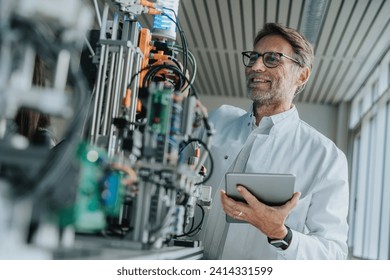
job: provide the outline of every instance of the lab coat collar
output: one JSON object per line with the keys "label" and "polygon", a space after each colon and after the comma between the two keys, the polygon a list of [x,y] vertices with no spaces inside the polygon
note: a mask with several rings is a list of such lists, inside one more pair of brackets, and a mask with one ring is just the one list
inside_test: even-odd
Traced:
{"label": "lab coat collar", "polygon": [[284,112],[274,115],[270,116],[271,119],[274,125],[284,120],[285,119],[290,117],[293,118],[299,114],[297,114],[297,110],[295,106],[296,105],[292,105],[292,107],[288,110]]}
{"label": "lab coat collar", "polygon": [[291,121],[295,120],[299,120],[299,117],[297,109],[295,105],[293,103],[290,109],[284,112],[276,114],[271,116],[265,117],[262,118],[259,124],[259,126],[256,126],[256,119],[254,115],[253,105],[252,103],[250,110],[248,110],[249,115],[248,113],[250,120],[251,118],[252,125],[252,129],[270,127],[268,128],[273,130],[273,129],[277,127],[282,127],[282,121],[286,119],[290,119]]}

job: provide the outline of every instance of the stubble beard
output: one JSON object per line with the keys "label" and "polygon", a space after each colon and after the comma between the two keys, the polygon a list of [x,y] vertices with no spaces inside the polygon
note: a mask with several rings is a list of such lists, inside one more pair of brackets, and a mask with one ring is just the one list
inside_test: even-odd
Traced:
{"label": "stubble beard", "polygon": [[272,105],[277,105],[286,102],[289,98],[288,93],[288,89],[282,87],[278,84],[272,84],[273,87],[265,90],[254,87],[252,89],[248,84],[247,87],[247,96],[255,103],[259,105],[269,106]]}
{"label": "stubble beard", "polygon": [[255,103],[259,105],[263,105],[266,106],[280,104],[285,98],[284,94],[282,93],[280,89],[278,90],[274,89],[262,90],[257,88],[253,88],[247,87],[247,96]]}

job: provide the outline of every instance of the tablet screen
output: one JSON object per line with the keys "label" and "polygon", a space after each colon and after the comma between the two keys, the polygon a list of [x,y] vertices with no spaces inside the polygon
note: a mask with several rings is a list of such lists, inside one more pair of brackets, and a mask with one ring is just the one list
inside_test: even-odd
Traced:
{"label": "tablet screen", "polygon": [[[226,173],[226,184],[225,189],[228,196],[236,200],[245,202],[245,200],[237,190],[236,185],[244,185],[258,200],[268,205],[273,206],[283,205],[285,203],[294,195],[295,175],[291,174],[255,173]],[[227,222],[243,222],[234,219],[228,216],[227,217]]]}

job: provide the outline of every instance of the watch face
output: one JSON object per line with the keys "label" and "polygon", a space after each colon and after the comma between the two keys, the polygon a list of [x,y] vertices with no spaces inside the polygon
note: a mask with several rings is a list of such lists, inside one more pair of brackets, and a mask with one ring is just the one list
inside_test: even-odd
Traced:
{"label": "watch face", "polygon": [[272,241],[269,243],[278,248],[282,248],[282,247],[290,245],[285,241],[283,240],[276,240]]}

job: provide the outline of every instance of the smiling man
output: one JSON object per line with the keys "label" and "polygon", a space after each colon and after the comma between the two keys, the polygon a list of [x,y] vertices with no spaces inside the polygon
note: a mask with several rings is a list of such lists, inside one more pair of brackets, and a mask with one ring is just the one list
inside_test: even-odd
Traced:
{"label": "smiling man", "polygon": [[[211,114],[210,119],[214,124],[216,132],[212,147],[212,154],[215,162],[214,171],[208,183],[212,186],[215,194],[212,208],[206,219],[206,224],[202,232],[205,250],[205,258],[210,259],[345,259],[348,253],[347,244],[348,180],[347,162],[345,156],[331,141],[301,120],[293,103],[294,97],[302,91],[310,76],[314,57],[312,46],[304,37],[295,30],[270,22],[255,37],[253,50],[242,53],[247,81],[247,96],[254,102],[249,113],[235,107],[224,105]],[[247,202],[239,202],[229,198],[222,190],[225,184],[225,176],[227,172],[296,174],[295,192],[292,198],[282,206],[269,206],[260,202],[242,186],[238,186],[238,190]],[[247,223],[226,223],[226,215]]]}

